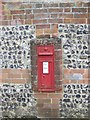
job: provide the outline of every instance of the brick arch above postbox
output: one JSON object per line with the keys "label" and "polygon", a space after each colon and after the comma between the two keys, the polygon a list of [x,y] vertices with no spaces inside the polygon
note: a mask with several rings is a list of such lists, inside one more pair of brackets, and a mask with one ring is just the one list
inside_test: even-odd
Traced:
{"label": "brick arch above postbox", "polygon": [[[41,38],[39,39],[34,39],[30,41],[31,57],[31,78],[33,89],[34,91],[38,91],[38,86],[39,88],[38,83],[38,63],[37,65],[38,61],[37,46],[54,46],[54,79],[55,83],[54,81],[55,90],[53,91],[60,91],[62,87],[62,56],[61,43],[61,39],[57,38]],[[47,90],[48,92],[51,90]]]}

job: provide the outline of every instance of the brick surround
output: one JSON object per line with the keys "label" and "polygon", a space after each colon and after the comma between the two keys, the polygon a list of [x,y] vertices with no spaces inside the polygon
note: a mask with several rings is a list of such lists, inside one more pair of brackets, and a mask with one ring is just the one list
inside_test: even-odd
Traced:
{"label": "brick surround", "polygon": [[29,41],[31,42],[31,76],[32,76],[31,80],[32,78],[33,90],[37,91],[38,83],[37,77],[38,79],[37,75],[38,77],[37,72],[37,66],[38,68],[37,63],[38,56],[37,53],[37,46],[40,45],[54,45],[54,52],[55,56],[54,58],[55,62],[54,65],[55,63],[55,68],[54,72],[55,76],[55,85],[56,91],[59,90],[61,90],[62,86],[62,55],[61,44],[61,40],[57,38],[43,38],[41,39],[37,39]]}

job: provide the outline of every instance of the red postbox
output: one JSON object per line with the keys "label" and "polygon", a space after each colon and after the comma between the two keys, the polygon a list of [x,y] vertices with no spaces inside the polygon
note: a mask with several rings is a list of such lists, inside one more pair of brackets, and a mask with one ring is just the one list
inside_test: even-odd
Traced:
{"label": "red postbox", "polygon": [[38,90],[41,91],[55,91],[55,85],[54,81],[55,83],[54,78],[54,46],[52,45],[46,45],[44,46],[39,46],[37,47],[38,61]]}

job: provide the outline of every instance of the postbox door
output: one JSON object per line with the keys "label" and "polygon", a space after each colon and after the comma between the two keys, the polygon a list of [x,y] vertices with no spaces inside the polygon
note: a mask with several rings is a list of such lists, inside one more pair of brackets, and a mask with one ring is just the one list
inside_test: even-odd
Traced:
{"label": "postbox door", "polygon": [[54,61],[52,56],[42,56],[44,57],[40,57],[38,61],[38,78],[39,82],[38,80],[38,85],[39,89],[42,89],[43,91],[48,90],[54,90]]}

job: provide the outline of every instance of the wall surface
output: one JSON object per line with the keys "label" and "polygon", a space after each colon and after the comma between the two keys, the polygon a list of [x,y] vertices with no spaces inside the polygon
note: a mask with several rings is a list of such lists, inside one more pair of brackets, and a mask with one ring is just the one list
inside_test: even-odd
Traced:
{"label": "wall surface", "polygon": [[[62,2],[62,0],[48,0],[50,1],[46,0],[39,0],[41,1],[35,0],[15,0],[17,1],[11,0],[2,0],[5,2],[49,2],[47,3],[52,2],[57,3],[58,2]],[[77,1],[82,2],[89,2],[89,0],[73,0],[73,2],[79,2]],[[63,0],[63,2],[72,2],[72,0]]]}
{"label": "wall surface", "polygon": [[[17,86],[21,84],[25,85],[27,83],[31,85],[33,90],[32,96],[36,97],[37,104],[35,105],[37,113],[37,117],[43,117],[41,118],[52,117],[56,118],[61,117],[88,117],[87,110],[89,110],[87,103],[90,103],[89,99],[90,90],[89,92],[90,77],[89,73],[90,67],[90,52],[89,48],[90,44],[89,38],[90,20],[90,1],[88,0],[52,0],[49,1],[45,0],[16,0],[17,1],[11,0],[2,0],[0,3],[0,60],[0,83],[3,87],[3,84],[13,84]],[[62,44],[59,48],[57,44],[57,48],[62,50],[62,54],[57,49],[55,60],[60,60],[61,62],[55,69],[56,73],[58,73],[57,68],[60,68],[62,75],[60,75],[62,79],[59,81],[58,77],[55,78],[57,82],[58,86],[58,91],[52,92],[38,92],[33,89],[34,85],[32,79],[32,71],[37,73],[36,69],[31,68],[33,60],[35,53],[31,55],[32,51],[37,52],[35,47],[31,48],[30,41],[39,42],[37,41],[42,40],[45,38],[48,42],[52,37],[55,41],[58,37]],[[73,110],[72,116],[62,112],[69,110],[72,114],[71,106]],[[74,113],[79,111],[82,115]],[[85,107],[85,111],[83,113],[82,108]],[[59,52],[62,57],[62,61],[60,57]],[[62,68],[59,67],[62,62]],[[84,91],[82,91],[82,86],[84,87]],[[5,98],[8,96],[4,93]],[[79,104],[80,100],[83,102]],[[2,93],[2,88],[0,88],[0,89]],[[74,106],[72,103],[74,100]],[[74,109],[76,105],[77,109]],[[70,109],[68,108],[70,104]],[[33,81],[36,81],[37,77],[36,79]],[[67,98],[70,97],[70,99]],[[78,101],[75,100],[78,99]],[[82,105],[85,104],[85,106]],[[24,90],[24,85],[23,88]],[[72,92],[71,90],[72,87]]]}
{"label": "wall surface", "polygon": [[90,94],[89,96],[90,90],[90,85],[86,84],[68,84],[63,86],[64,90],[63,95],[63,99],[60,100],[60,116],[67,118],[89,118],[90,114],[89,104],[90,102],[89,103]]}
{"label": "wall surface", "polygon": [[2,115],[5,118],[16,118],[35,117],[37,116],[36,104],[36,100],[33,96],[32,87],[31,89],[31,84],[9,84],[5,83],[7,84],[0,85],[0,91],[2,94],[0,101],[1,103],[2,101],[2,106],[0,106],[1,107]]}

